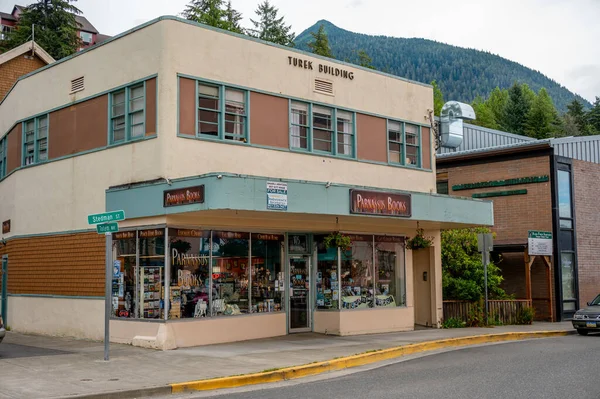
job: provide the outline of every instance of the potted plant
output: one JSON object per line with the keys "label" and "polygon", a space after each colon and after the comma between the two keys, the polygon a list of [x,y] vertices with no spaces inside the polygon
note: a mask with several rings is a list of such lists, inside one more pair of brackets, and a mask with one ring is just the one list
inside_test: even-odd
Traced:
{"label": "potted plant", "polygon": [[423,228],[417,228],[417,234],[412,238],[406,240],[406,248],[412,250],[416,250],[421,249],[428,248],[432,245],[433,239],[432,237],[425,237]]}
{"label": "potted plant", "polygon": [[323,242],[326,248],[339,247],[345,250],[350,249],[352,242],[349,236],[347,236],[339,232],[334,232],[325,237]]}

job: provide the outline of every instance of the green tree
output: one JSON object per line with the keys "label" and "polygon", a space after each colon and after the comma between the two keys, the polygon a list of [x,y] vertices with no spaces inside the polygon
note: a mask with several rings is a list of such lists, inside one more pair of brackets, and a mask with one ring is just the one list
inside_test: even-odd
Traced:
{"label": "green tree", "polygon": [[440,116],[442,107],[443,107],[444,103],[444,99],[443,94],[436,81],[437,80],[433,80],[430,84],[433,86],[433,90],[434,110],[434,115],[436,116]]}
{"label": "green tree", "polygon": [[291,25],[286,25],[284,22],[284,17],[278,17],[279,10],[267,0],[265,0],[263,3],[259,4],[257,10],[255,11],[258,17],[258,21],[252,20],[251,21],[254,26],[254,29],[249,30],[249,34],[254,37],[267,41],[290,47],[294,47],[295,34],[291,30]]}
{"label": "green tree", "polygon": [[576,99],[573,99],[573,101],[567,105],[567,112],[565,116],[568,115],[573,121],[576,125],[580,134],[580,135],[584,135],[589,134],[591,130],[588,124],[587,115],[582,103]]}
{"label": "green tree", "polygon": [[508,103],[509,95],[507,89],[501,90],[498,86],[492,90],[486,102],[486,104],[494,116],[495,122],[500,130],[504,129],[505,122],[506,108]]}
{"label": "green tree", "polygon": [[359,65],[366,68],[372,69],[376,69],[372,64],[372,59],[367,53],[365,50],[362,49],[358,51],[358,65]]}
{"label": "green tree", "polygon": [[[488,228],[472,228],[468,229],[450,230],[442,231],[441,235],[442,245],[442,271],[443,299],[448,300],[457,300],[478,301],[485,295],[484,284],[484,268],[481,255],[478,251],[477,233],[490,233]],[[500,269],[491,261],[487,268],[488,274],[488,296],[492,299],[499,299],[506,298],[506,293],[500,286],[503,280]]]}
{"label": "green tree", "polygon": [[600,97],[596,97],[594,104],[591,110],[589,111],[587,116],[592,134],[600,134]]}
{"label": "green tree", "polygon": [[308,47],[309,47],[312,53],[326,57],[335,58],[332,53],[328,38],[324,25],[320,25],[320,26],[317,32],[311,32],[311,35],[314,40],[308,43]]}
{"label": "green tree", "polygon": [[529,88],[514,82],[512,87],[508,91],[509,98],[505,109],[504,122],[504,128],[510,132],[517,134],[524,135],[531,104],[532,99]]}
{"label": "green tree", "polygon": [[563,128],[561,133],[556,135],[556,137],[580,136],[583,135],[582,134],[574,117],[567,113],[563,117]]}
{"label": "green tree", "polygon": [[500,127],[496,121],[495,116],[488,103],[478,96],[473,102],[472,106],[475,112],[476,120],[469,122],[479,126],[486,127],[492,129],[499,129]]}
{"label": "green tree", "polygon": [[242,18],[241,13],[232,8],[230,0],[226,4],[224,0],[191,0],[182,14],[186,19],[207,25],[226,30],[238,33],[243,33],[243,29],[240,27],[239,22]]}
{"label": "green tree", "polygon": [[551,99],[546,90],[542,88],[533,102],[527,117],[525,132],[527,136],[539,139],[544,139],[554,137],[558,129],[558,115]]}
{"label": "green tree", "polygon": [[81,44],[81,40],[78,35],[79,25],[74,17],[82,12],[73,4],[77,0],[39,0],[25,8],[21,14],[15,30],[9,36],[4,47],[9,50],[31,40],[35,34],[35,41],[53,57],[58,60],[73,54],[77,51]]}

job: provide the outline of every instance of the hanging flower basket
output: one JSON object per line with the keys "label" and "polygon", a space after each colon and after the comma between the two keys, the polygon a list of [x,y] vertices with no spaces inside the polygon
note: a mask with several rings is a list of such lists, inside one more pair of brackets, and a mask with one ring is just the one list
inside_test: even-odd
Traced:
{"label": "hanging flower basket", "polygon": [[338,232],[330,234],[324,238],[324,244],[327,248],[331,248],[338,247],[346,250],[351,247],[352,242],[350,237]]}
{"label": "hanging flower basket", "polygon": [[424,230],[418,227],[417,234],[413,238],[406,240],[406,248],[410,250],[416,250],[421,249],[428,248],[432,245],[433,241],[433,237],[426,237],[424,234]]}

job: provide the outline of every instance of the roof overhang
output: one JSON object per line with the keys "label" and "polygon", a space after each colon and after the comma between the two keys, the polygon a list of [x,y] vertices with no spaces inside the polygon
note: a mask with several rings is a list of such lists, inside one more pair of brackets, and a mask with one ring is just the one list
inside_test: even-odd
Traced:
{"label": "roof overhang", "polygon": [[4,53],[0,54],[0,65],[1,65],[21,55],[31,51],[47,64],[55,63],[55,59],[46,52],[43,48],[33,41],[29,41],[21,45]]}
{"label": "roof overhang", "polygon": [[550,140],[540,140],[538,141],[522,143],[505,146],[500,146],[474,150],[464,151],[453,153],[438,154],[436,157],[436,163],[439,164],[450,163],[460,161],[476,159],[512,154],[529,153],[537,151],[548,150],[552,148]]}

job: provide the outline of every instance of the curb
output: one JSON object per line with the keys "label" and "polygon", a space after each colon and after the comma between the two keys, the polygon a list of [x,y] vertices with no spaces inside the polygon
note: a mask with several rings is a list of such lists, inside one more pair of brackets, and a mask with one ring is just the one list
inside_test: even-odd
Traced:
{"label": "curb", "polygon": [[564,336],[573,334],[576,330],[515,332],[480,335],[429,341],[374,351],[336,359],[280,369],[272,371],[249,374],[170,384],[171,393],[182,393],[188,391],[201,391],[234,388],[250,385],[278,382],[361,366],[416,353],[451,347],[458,347],[488,343],[540,338],[546,338]]}
{"label": "curb", "polygon": [[171,386],[167,385],[158,387],[146,388],[128,390],[99,393],[67,396],[62,397],[58,399],[120,399],[145,398],[155,396],[166,396],[172,394],[172,390]]}

